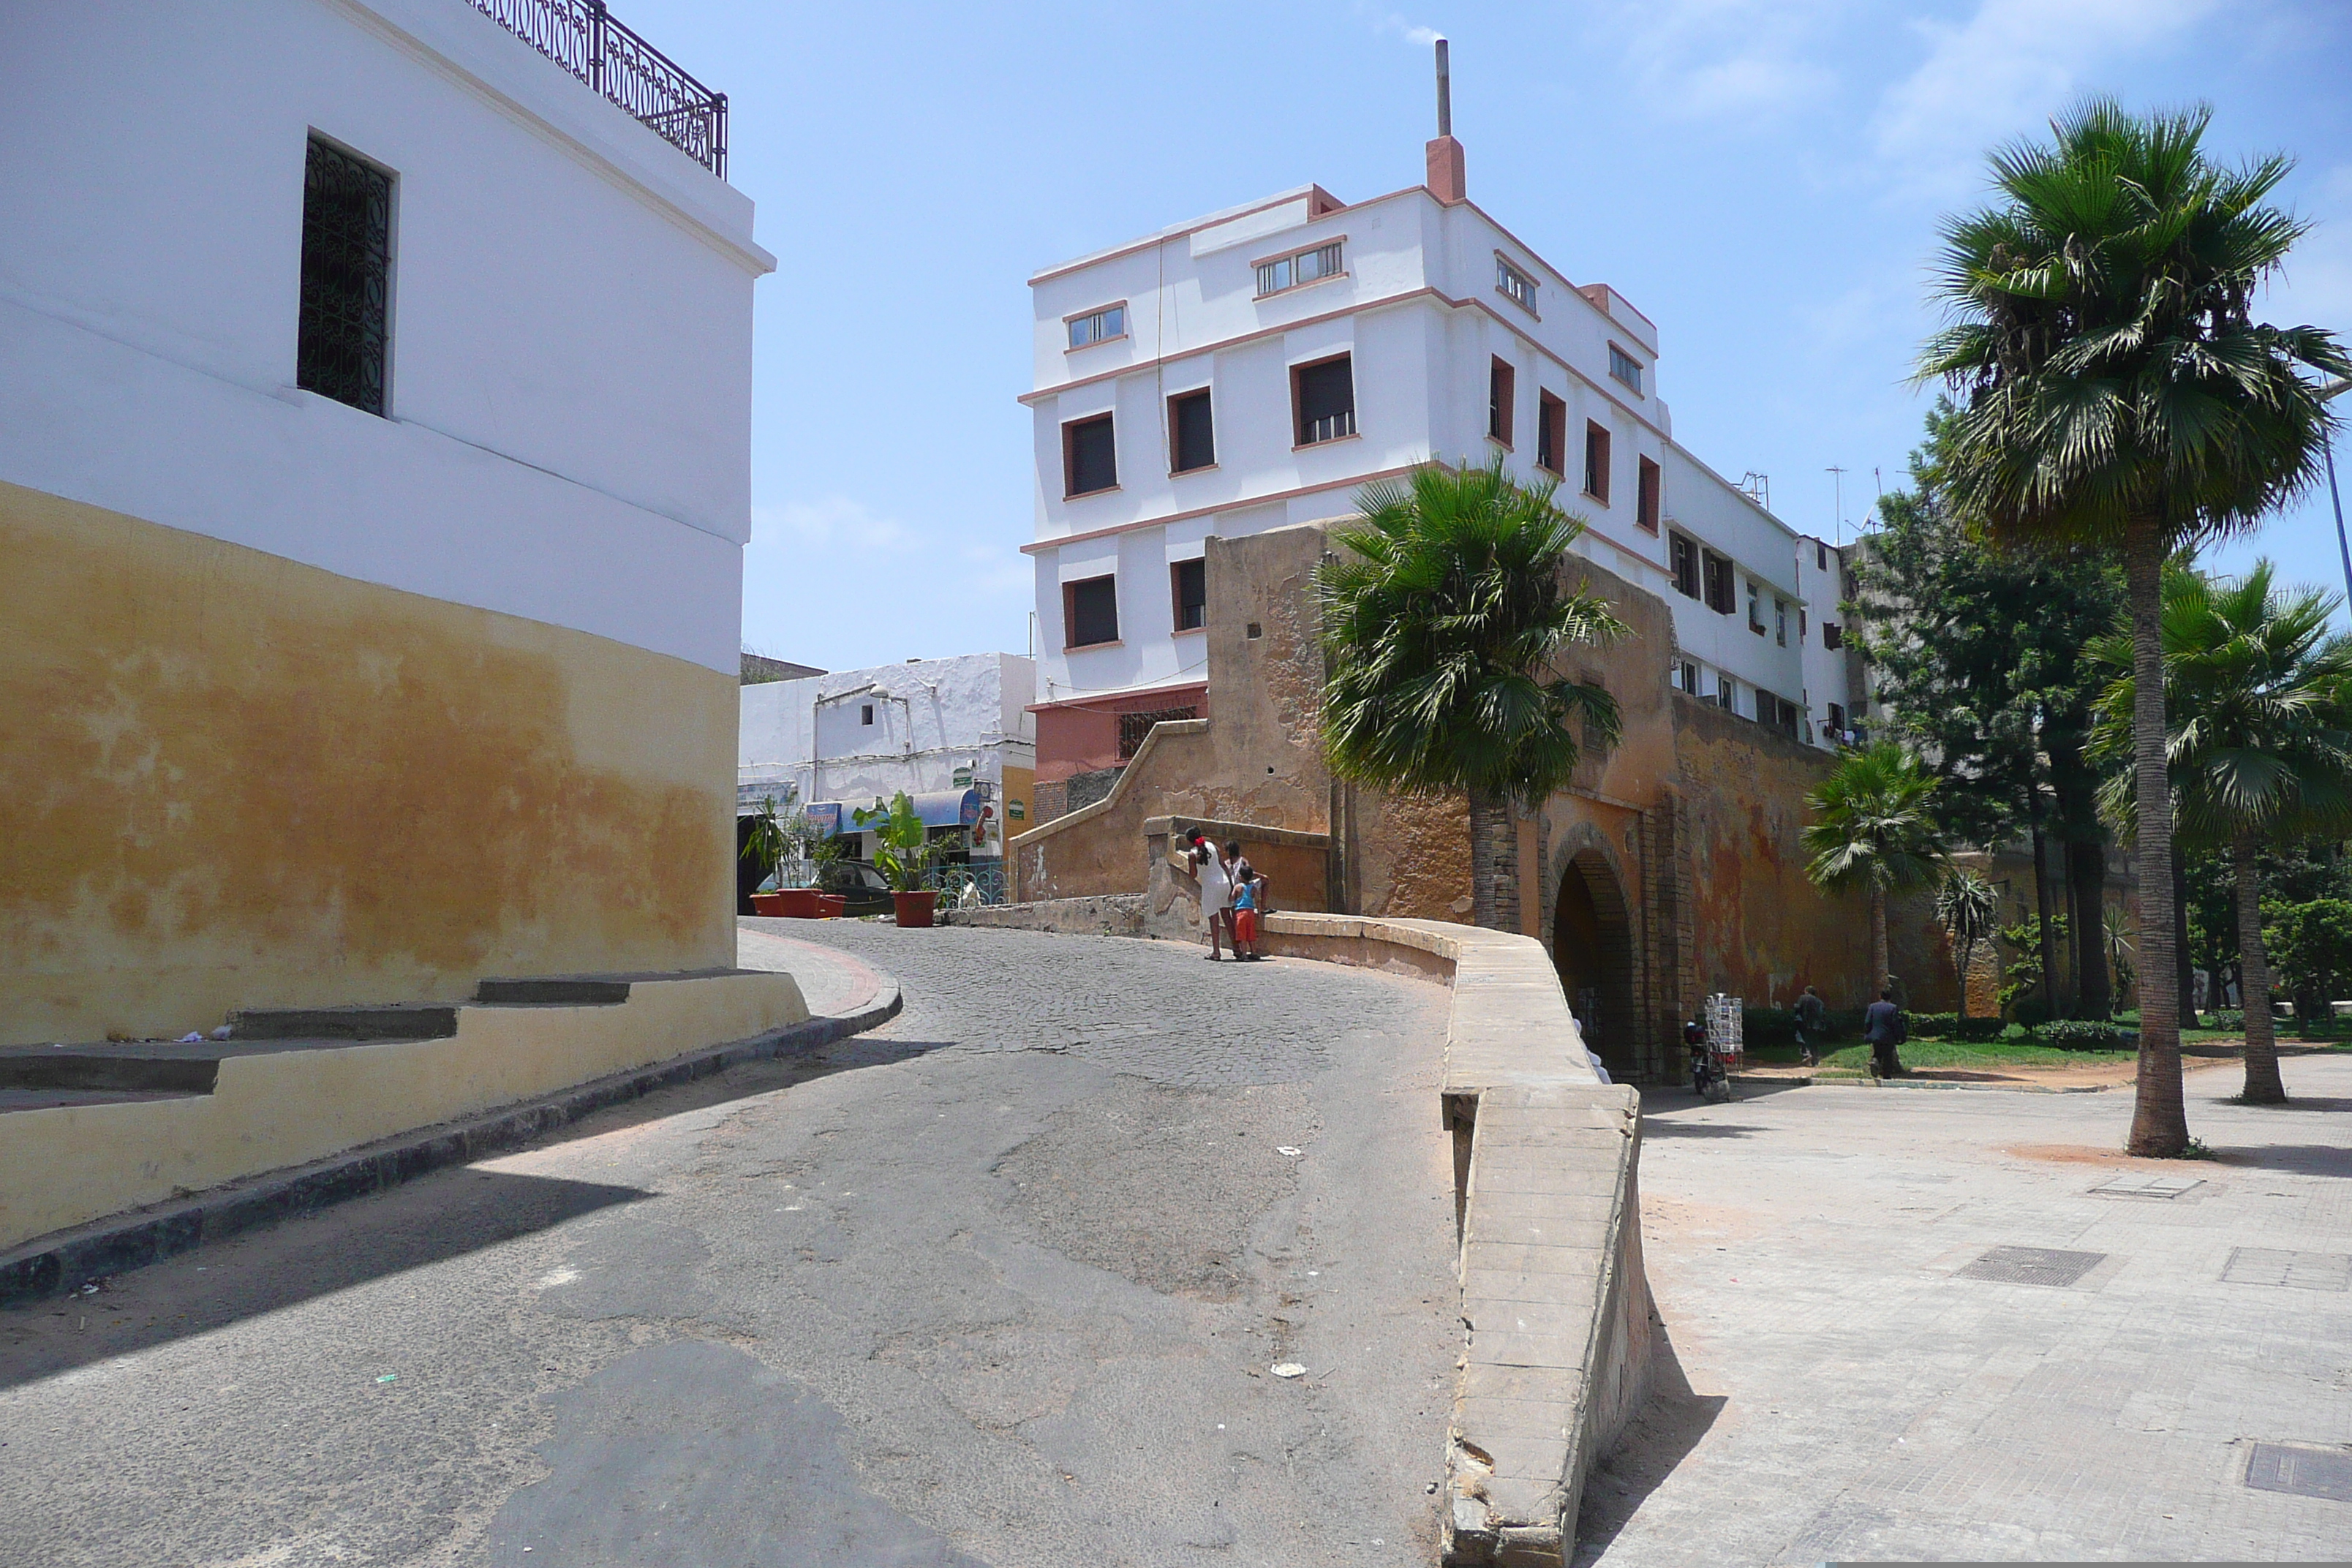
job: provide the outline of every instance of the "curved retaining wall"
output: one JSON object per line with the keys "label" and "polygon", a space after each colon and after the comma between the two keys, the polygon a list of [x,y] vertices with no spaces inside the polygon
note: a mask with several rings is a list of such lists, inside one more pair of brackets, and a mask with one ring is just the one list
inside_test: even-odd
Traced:
{"label": "curved retaining wall", "polygon": [[1454,1140],[1462,1314],[1468,1340],[1449,1430],[1444,1543],[1448,1564],[1564,1564],[1572,1560],[1580,1495],[1592,1462],[1607,1453],[1645,1394],[1654,1323],[1641,1257],[1638,1200],[1639,1100],[1633,1089],[1603,1083],[1585,1049],[1548,953],[1535,939],[1440,922],[1313,914],[1274,914],[1265,921],[1268,952],[1415,973],[1451,984],[1454,993],[1441,1084],[1441,1113]]}

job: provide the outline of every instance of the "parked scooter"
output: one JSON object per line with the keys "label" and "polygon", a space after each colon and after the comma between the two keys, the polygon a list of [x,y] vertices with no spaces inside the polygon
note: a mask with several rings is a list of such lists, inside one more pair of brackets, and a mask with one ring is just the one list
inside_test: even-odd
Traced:
{"label": "parked scooter", "polygon": [[1728,1101],[1732,1093],[1727,1071],[1719,1055],[1713,1049],[1706,1026],[1696,1018],[1685,1025],[1684,1038],[1689,1053],[1692,1088],[1695,1094],[1710,1102]]}

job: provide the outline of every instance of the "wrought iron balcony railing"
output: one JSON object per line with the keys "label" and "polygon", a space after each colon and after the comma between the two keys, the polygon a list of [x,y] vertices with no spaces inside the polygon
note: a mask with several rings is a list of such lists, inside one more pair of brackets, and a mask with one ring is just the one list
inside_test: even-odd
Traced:
{"label": "wrought iron balcony railing", "polygon": [[610,16],[604,0],[470,0],[475,6],[724,180],[727,171],[727,97],[706,88],[630,28]]}

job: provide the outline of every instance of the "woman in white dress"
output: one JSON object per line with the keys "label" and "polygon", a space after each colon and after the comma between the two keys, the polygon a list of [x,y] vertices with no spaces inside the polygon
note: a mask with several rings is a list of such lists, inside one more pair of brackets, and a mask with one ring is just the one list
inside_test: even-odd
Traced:
{"label": "woman in white dress", "polygon": [[1201,890],[1201,910],[1211,937],[1212,951],[1207,959],[1213,962],[1223,959],[1223,938],[1231,914],[1232,884],[1229,868],[1215,842],[1196,830],[1188,835],[1189,842],[1179,861],[1194,878]]}

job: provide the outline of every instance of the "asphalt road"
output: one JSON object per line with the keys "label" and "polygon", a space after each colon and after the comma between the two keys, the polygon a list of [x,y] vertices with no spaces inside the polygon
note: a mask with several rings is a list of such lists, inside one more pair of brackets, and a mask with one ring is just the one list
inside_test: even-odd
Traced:
{"label": "asphalt road", "polygon": [[1429,1563],[1458,1327],[1453,1306],[1450,1172],[1433,1097],[1446,995],[1423,983],[1290,961],[1209,966],[1184,946],[1024,933],[749,921],[744,962],[807,970],[818,1000],[857,991],[856,971],[759,931],[814,939],[899,977],[908,1006],[893,1025],[809,1059],[743,1068],[585,1121],[554,1141],[124,1276],[100,1294],[0,1314],[0,1564],[497,1563],[502,1565]]}

